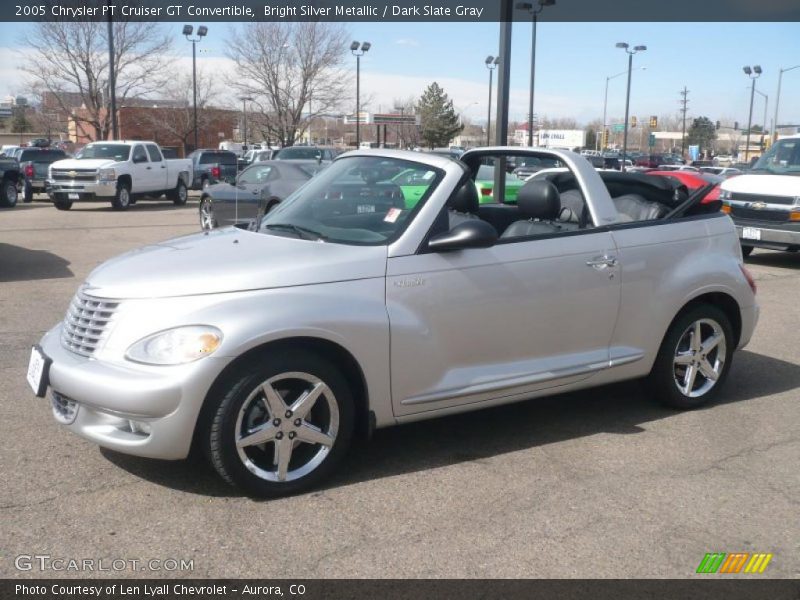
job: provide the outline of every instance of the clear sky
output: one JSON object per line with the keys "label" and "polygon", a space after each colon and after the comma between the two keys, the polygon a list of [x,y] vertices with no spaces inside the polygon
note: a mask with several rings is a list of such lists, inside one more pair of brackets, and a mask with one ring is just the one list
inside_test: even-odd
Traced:
{"label": "clear sky", "polygon": [[[714,120],[747,122],[751,81],[742,73],[742,66],[760,64],[765,71],[755,86],[769,96],[767,123],[772,119],[779,69],[800,65],[800,23],[557,23],[539,22],[538,33],[535,113],[551,117],[572,117],[582,124],[601,117],[606,77],[625,71],[628,56],[614,45],[619,41],[647,45],[648,51],[635,55],[630,113],[640,116],[677,114],[680,88],[689,88],[689,117],[705,115]],[[497,55],[499,24],[413,23],[354,23],[347,26],[354,40],[371,41],[373,47],[362,60],[362,93],[374,97],[373,109],[389,110],[396,99],[419,95],[427,84],[436,79],[449,93],[457,108],[475,121],[485,120],[489,76],[483,62],[487,55]],[[511,117],[522,120],[527,112],[530,60],[531,23],[516,23],[513,30]],[[0,32],[0,96],[26,92],[25,82],[16,71],[17,53],[24,50],[19,41],[28,25],[1,23]],[[198,64],[215,71],[225,66],[225,41],[234,35],[233,24],[211,23]],[[783,74],[779,122],[800,124],[800,69]],[[625,75],[610,80],[608,98],[609,123],[624,115]],[[190,48],[180,35],[181,23],[160,25],[176,34],[174,50],[182,68],[190,68]],[[764,98],[756,93],[753,116],[754,124],[763,122]]]}

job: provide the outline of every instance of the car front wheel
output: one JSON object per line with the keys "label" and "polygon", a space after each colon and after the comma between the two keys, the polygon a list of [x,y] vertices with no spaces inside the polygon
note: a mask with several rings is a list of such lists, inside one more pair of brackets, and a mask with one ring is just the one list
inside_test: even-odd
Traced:
{"label": "car front wheel", "polygon": [[735,344],[733,332],[730,321],[723,311],[712,305],[699,304],[680,315],[672,324],[663,341],[650,375],[650,382],[654,393],[662,403],[673,408],[686,409],[696,408],[710,402],[718,393],[728,374]]}
{"label": "car front wheel", "polygon": [[112,207],[117,210],[127,210],[131,205],[133,203],[129,184],[125,183],[119,183],[117,187],[116,194],[112,201]]}
{"label": "car front wheel", "polygon": [[18,197],[17,186],[15,182],[10,179],[4,179],[0,185],[0,206],[11,208],[16,206]]}
{"label": "car front wheel", "polygon": [[290,351],[261,356],[259,361],[250,362],[231,378],[218,397],[208,399],[215,403],[206,440],[206,451],[214,468],[227,481],[256,496],[273,497],[297,493],[317,485],[330,474],[346,452],[352,438],[354,414],[353,401],[348,383],[341,373],[331,362],[313,353]]}

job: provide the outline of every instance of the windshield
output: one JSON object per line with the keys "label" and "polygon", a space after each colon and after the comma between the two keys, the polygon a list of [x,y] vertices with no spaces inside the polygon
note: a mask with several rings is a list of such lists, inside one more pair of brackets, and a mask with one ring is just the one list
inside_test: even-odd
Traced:
{"label": "windshield", "polygon": [[122,144],[93,143],[87,145],[75,155],[76,159],[86,160],[91,159],[112,159],[119,162],[128,160],[130,152],[130,146]]}
{"label": "windshield", "polygon": [[751,170],[752,171],[764,171],[777,174],[800,174],[800,138],[793,138],[780,140],[772,145],[767,152],[760,157]]}
{"label": "windshield", "polygon": [[[397,238],[442,179],[444,172],[427,165],[393,158],[373,157],[354,157],[338,160],[310,180],[264,217],[259,230],[268,234],[356,245],[385,245]],[[414,186],[406,186],[406,181],[413,177]],[[401,173],[405,174],[399,183],[394,179]]]}
{"label": "windshield", "polygon": [[322,156],[322,152],[320,149],[311,147],[288,147],[290,148],[285,148],[279,151],[276,157],[277,159],[284,160],[290,159],[292,160],[296,159],[315,160],[318,156]]}

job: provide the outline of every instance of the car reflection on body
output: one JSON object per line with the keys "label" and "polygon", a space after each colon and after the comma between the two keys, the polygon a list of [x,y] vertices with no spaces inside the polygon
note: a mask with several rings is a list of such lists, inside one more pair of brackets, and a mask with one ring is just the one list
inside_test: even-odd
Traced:
{"label": "car reflection on body", "polygon": [[263,199],[266,213],[300,187],[326,166],[313,161],[264,161],[255,163],[240,173],[234,184],[226,182],[207,187],[203,192],[200,203],[199,214],[201,229],[208,230],[223,226],[248,222],[256,217],[261,200]]}

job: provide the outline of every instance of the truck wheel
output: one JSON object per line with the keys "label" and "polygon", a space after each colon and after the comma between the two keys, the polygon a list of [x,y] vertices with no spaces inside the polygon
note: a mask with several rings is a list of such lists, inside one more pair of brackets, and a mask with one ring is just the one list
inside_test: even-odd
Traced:
{"label": "truck wheel", "polygon": [[741,248],[742,254],[744,258],[749,257],[752,253],[755,247],[751,246],[742,245]]}
{"label": "truck wheel", "polygon": [[10,179],[3,179],[0,185],[0,206],[9,208],[13,208],[17,203],[18,195],[16,182]]}
{"label": "truck wheel", "polygon": [[331,362],[313,353],[292,350],[264,355],[259,361],[243,364],[219,389],[217,397],[210,397],[213,407],[205,430],[204,441],[208,459],[222,478],[256,496],[273,497],[297,493],[317,485],[331,473],[347,451],[352,438],[354,418],[354,404],[347,380]]}
{"label": "truck wheel", "polygon": [[31,203],[33,199],[33,193],[32,188],[29,182],[25,180],[23,188],[23,203]]}
{"label": "truck wheel", "polygon": [[199,210],[199,213],[201,229],[205,231],[211,230],[217,227],[218,225],[215,215],[212,200],[208,196],[201,199]]}
{"label": "truck wheel", "polygon": [[54,200],[54,206],[59,210],[65,211],[70,210],[73,204],[71,201],[61,200]]}
{"label": "truck wheel", "polygon": [[127,210],[132,203],[131,198],[130,185],[126,183],[118,183],[118,184],[115,196],[112,202],[112,207],[116,210]]}
{"label": "truck wheel", "polygon": [[680,409],[690,409],[699,407],[711,401],[721,388],[728,374],[735,344],[733,332],[729,319],[719,308],[708,304],[698,304],[677,317],[666,334],[649,377],[649,382],[655,396],[665,405]]}
{"label": "truck wheel", "polygon": [[186,205],[188,198],[188,190],[185,182],[180,178],[175,189],[171,191],[169,195],[170,199],[172,199],[174,204],[178,206]]}
{"label": "truck wheel", "polygon": [[201,188],[202,190],[206,190],[211,184],[208,178],[204,177],[201,182]]}

